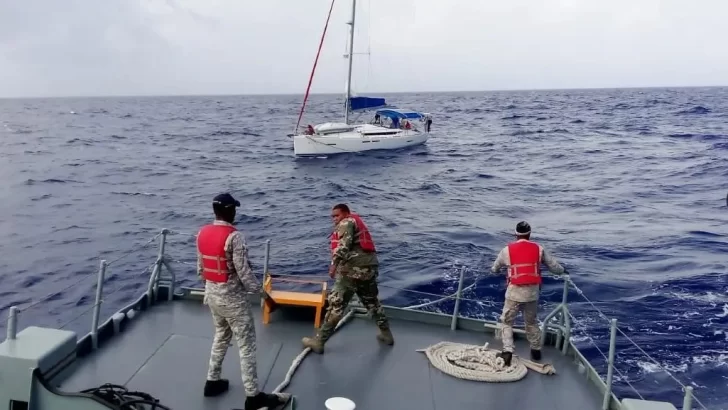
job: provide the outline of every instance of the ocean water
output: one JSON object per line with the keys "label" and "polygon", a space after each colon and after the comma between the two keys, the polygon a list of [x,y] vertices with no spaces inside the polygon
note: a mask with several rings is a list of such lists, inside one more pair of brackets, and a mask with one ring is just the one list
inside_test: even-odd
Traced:
{"label": "ocean water", "polygon": [[[381,293],[386,303],[405,306],[436,299],[423,293],[448,294],[455,292],[459,272],[465,268],[467,285],[478,281],[460,307],[466,315],[496,319],[502,306],[505,278],[488,274],[490,265],[520,219],[531,222],[535,240],[547,247],[568,269],[584,295],[571,291],[569,305],[575,319],[574,340],[604,376],[609,337],[608,324],[599,312],[618,321],[615,387],[621,396],[636,397],[631,385],[645,398],[671,401],[680,407],[682,394],[676,379],[695,388],[696,397],[709,409],[728,409],[728,206],[728,88],[637,89],[388,95],[389,102],[433,113],[433,137],[423,146],[396,151],[305,159],[292,158],[291,133],[301,105],[301,96],[99,98],[0,100],[0,278],[0,315],[13,305],[21,307],[20,328],[34,324],[58,326],[87,333],[99,259],[112,261],[106,276],[103,318],[141,294],[146,285],[148,270],[156,255],[156,235],[163,227],[173,230],[166,247],[183,285],[195,285],[193,233],[211,218],[211,197],[228,190],[242,202],[238,225],[246,234],[255,266],[260,273],[265,239],[271,239],[271,269],[279,274],[325,274],[331,205],[344,201],[363,216],[372,231],[380,253]],[[311,96],[303,124],[340,119],[343,105],[340,96]],[[561,299],[562,282],[548,278],[543,288],[541,318]],[[451,311],[451,301],[427,309]]]}

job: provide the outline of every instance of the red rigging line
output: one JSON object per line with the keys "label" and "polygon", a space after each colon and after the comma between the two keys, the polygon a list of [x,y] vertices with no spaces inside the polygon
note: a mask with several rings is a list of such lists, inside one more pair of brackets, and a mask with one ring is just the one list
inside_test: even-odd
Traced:
{"label": "red rigging line", "polygon": [[307,88],[299,115],[295,130],[297,134],[300,123],[305,107],[311,86],[317,64],[323,44],[328,25],[335,1],[336,0],[332,0],[329,12],[326,21],[316,56],[310,76]]}

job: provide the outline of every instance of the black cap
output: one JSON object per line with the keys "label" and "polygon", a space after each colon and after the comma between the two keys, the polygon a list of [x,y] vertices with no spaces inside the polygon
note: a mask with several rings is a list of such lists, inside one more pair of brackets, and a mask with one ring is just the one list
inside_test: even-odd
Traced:
{"label": "black cap", "polygon": [[525,221],[522,221],[517,224],[516,229],[515,231],[516,235],[525,235],[530,234],[531,230],[531,228],[529,224]]}
{"label": "black cap", "polygon": [[240,202],[235,199],[231,194],[227,193],[216,195],[213,200],[213,205],[219,205],[226,208],[234,206],[235,207],[240,207]]}

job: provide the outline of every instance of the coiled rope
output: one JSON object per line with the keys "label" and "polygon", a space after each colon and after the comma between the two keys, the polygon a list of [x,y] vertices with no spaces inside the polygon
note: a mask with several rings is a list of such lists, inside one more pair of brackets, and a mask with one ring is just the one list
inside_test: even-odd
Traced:
{"label": "coiled rope", "polygon": [[425,349],[417,350],[419,352],[424,352],[434,367],[451,376],[467,380],[489,382],[513,382],[523,379],[526,375],[528,370],[517,356],[513,356],[510,366],[505,367],[503,358],[497,357],[497,351],[489,349],[487,343],[483,346],[479,346],[448,342],[440,342]]}
{"label": "coiled rope", "polygon": [[[424,352],[433,366],[447,374],[457,378],[476,381],[491,382],[513,382],[523,379],[530,369],[542,374],[554,374],[555,370],[551,364],[538,364],[513,355],[510,366],[506,367],[502,358],[497,357],[497,350],[488,349],[488,342],[483,346],[479,346],[448,342],[440,342],[425,349],[417,350],[419,352]],[[271,392],[275,394],[282,392],[289,385],[293,375],[311,349],[307,347],[294,359],[283,381]],[[334,330],[334,334],[353,317],[356,310],[352,309],[339,321]]]}
{"label": "coiled rope", "polygon": [[543,364],[535,363],[513,355],[510,366],[505,367],[503,359],[497,356],[498,350],[488,349],[488,342],[483,346],[470,345],[451,342],[440,342],[425,349],[416,350],[420,352],[424,352],[431,363],[434,367],[451,376],[467,380],[498,383],[519,381],[527,375],[529,368],[543,374],[554,374],[555,370],[551,364]]}

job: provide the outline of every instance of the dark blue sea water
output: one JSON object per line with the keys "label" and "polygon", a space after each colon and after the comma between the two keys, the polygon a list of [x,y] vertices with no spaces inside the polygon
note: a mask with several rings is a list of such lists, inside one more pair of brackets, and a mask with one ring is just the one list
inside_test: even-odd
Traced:
{"label": "dark blue sea water", "polygon": [[[295,160],[289,138],[300,107],[301,96],[124,98],[0,100],[0,278],[0,315],[12,304],[22,307],[20,328],[33,324],[61,326],[91,307],[99,259],[115,260],[133,247],[143,245],[164,227],[182,233],[169,236],[168,250],[185,285],[197,285],[193,271],[194,239],[189,235],[211,219],[211,196],[229,189],[242,203],[239,227],[246,233],[256,265],[262,266],[264,239],[272,239],[272,269],[278,273],[321,274],[326,271],[330,206],[344,201],[365,217],[380,250],[382,294],[387,303],[404,306],[435,298],[394,288],[442,294],[455,292],[459,268],[467,267],[467,285],[478,277],[478,283],[462,306],[466,314],[497,319],[503,301],[504,277],[487,276],[488,268],[520,219],[530,221],[535,237],[570,269],[574,281],[599,310],[618,319],[622,330],[682,383],[694,385],[697,398],[709,408],[728,408],[728,298],[727,294],[728,88],[699,89],[649,89],[392,95],[389,102],[433,113],[435,135],[426,145],[396,152],[342,155],[323,159]],[[680,385],[618,334],[616,387],[620,395],[634,396],[627,380],[647,398],[681,403]],[[148,277],[143,272],[154,260],[156,243],[111,264],[107,277],[104,317],[140,294]],[[578,293],[570,293],[570,306],[577,321],[574,339],[603,375],[605,361],[594,345],[608,352],[608,324]],[[313,96],[303,124],[341,119],[341,96]],[[561,282],[549,279],[544,287],[542,316],[561,299]],[[87,315],[65,326],[86,334],[91,323]],[[449,311],[453,304],[443,303],[435,308]]]}

